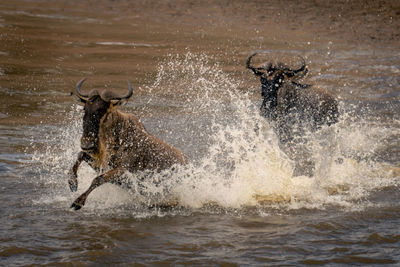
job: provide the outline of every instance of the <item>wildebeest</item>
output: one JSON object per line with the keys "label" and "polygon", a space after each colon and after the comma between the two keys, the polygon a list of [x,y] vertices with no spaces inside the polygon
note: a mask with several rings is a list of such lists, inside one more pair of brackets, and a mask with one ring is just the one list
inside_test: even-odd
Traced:
{"label": "wildebeest", "polygon": [[81,87],[86,78],[78,82],[76,86],[76,93],[80,100],[84,103],[83,132],[81,139],[81,151],[78,155],[77,159],[70,172],[69,180],[68,180],[71,191],[76,191],[78,186],[77,175],[77,171],[82,161],[86,161],[89,165],[97,171],[103,173],[94,178],[89,188],[74,201],[71,207],[77,210],[83,206],[89,194],[96,188],[105,183],[112,183],[119,184],[121,176],[127,171],[131,172],[149,170],[160,171],[171,167],[175,164],[186,164],[187,160],[183,154],[177,149],[169,145],[160,139],[149,134],[145,129],[139,118],[132,114],[123,113],[116,108],[127,101],[133,94],[133,88],[128,80],[129,92],[125,95],[121,95],[109,90],[105,90],[101,92],[95,89],[86,94],[82,93]]}
{"label": "wildebeest", "polygon": [[[331,93],[308,84],[302,84],[298,82],[307,74],[308,70],[304,59],[300,57],[301,61],[301,66],[297,69],[292,69],[282,63],[273,64],[269,63],[260,67],[254,67],[251,63],[252,58],[258,53],[254,53],[247,58],[246,67],[254,72],[254,74],[260,77],[262,101],[260,114],[276,124],[276,131],[281,142],[288,151],[295,152],[293,148],[301,135],[308,131],[312,132],[324,125],[331,125],[337,122],[339,114],[337,102]],[[301,170],[297,172],[309,175],[313,174],[311,169],[305,170],[301,165],[313,165],[313,163],[304,163],[304,157],[300,156],[296,168]]]}

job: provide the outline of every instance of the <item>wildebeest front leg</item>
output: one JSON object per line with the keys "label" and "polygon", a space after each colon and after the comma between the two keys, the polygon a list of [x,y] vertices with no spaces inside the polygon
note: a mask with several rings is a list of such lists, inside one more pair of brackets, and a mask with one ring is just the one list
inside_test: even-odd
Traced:
{"label": "wildebeest front leg", "polygon": [[117,183],[119,179],[124,172],[125,170],[121,168],[117,168],[119,169],[115,169],[108,171],[105,173],[96,177],[92,182],[89,188],[80,196],[75,200],[71,206],[71,208],[73,208],[76,210],[80,209],[84,205],[87,198],[90,193],[95,189],[101,185],[105,183]]}
{"label": "wildebeest front leg", "polygon": [[73,192],[77,191],[78,185],[77,176],[77,172],[80,165],[82,161],[85,161],[90,164],[90,163],[92,159],[88,154],[82,151],[78,154],[77,160],[71,169],[69,173],[69,177],[68,181],[70,189]]}

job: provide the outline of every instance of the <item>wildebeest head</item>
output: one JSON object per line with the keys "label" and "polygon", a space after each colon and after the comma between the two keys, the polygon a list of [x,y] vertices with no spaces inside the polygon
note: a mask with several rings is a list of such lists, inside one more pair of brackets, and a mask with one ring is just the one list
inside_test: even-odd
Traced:
{"label": "wildebeest head", "polygon": [[260,109],[262,116],[268,117],[272,119],[276,119],[277,114],[278,96],[278,92],[284,83],[288,81],[296,84],[302,86],[294,81],[302,78],[306,75],[308,71],[306,67],[305,60],[300,57],[302,65],[297,69],[292,69],[280,62],[275,65],[271,63],[266,64],[260,67],[255,67],[251,65],[251,59],[258,53],[254,53],[248,57],[246,62],[246,66],[253,71],[255,75],[260,76],[262,91],[261,93],[263,101]]}
{"label": "wildebeest head", "polygon": [[78,97],[84,104],[83,131],[81,139],[81,146],[82,150],[96,152],[98,149],[98,144],[99,138],[98,136],[101,120],[111,107],[121,104],[132,96],[133,90],[131,83],[128,81],[129,92],[125,95],[120,95],[112,91],[106,90],[100,92],[95,89],[91,90],[89,93],[85,94],[81,92],[81,87],[86,78],[85,78],[77,83],[76,88],[76,92]]}
{"label": "wildebeest head", "polygon": [[272,93],[277,91],[285,81],[289,80],[293,81],[298,80],[302,78],[307,74],[308,70],[306,66],[305,60],[299,56],[301,60],[301,64],[300,68],[296,69],[292,69],[280,62],[275,65],[271,63],[268,63],[261,67],[255,67],[251,65],[251,59],[258,53],[254,53],[247,58],[246,64],[247,68],[253,70],[256,75],[261,76],[263,89],[263,93]]}

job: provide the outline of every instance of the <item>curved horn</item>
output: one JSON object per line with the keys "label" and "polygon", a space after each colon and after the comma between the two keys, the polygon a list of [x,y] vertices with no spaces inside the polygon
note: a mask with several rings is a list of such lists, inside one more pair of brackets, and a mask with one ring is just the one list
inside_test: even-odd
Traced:
{"label": "curved horn", "polygon": [[120,95],[114,92],[107,90],[102,92],[101,94],[101,98],[106,101],[117,100],[127,99],[131,97],[133,94],[133,88],[129,80],[128,79],[128,84],[129,92],[125,95]]}
{"label": "curved horn", "polygon": [[300,56],[298,56],[300,59],[302,64],[300,68],[296,70],[291,70],[295,73],[297,73],[305,70],[306,68],[306,63],[304,58]]}
{"label": "curved horn", "polygon": [[293,70],[287,67],[286,67],[282,69],[285,73],[287,75],[290,77],[292,77],[296,75],[297,73],[302,72],[303,72],[303,76],[301,77],[304,77],[308,71],[308,69],[306,67],[306,63],[303,57],[299,56],[298,56],[301,60],[301,64],[302,64],[300,68]]}
{"label": "curved horn", "polygon": [[133,87],[129,80],[127,80],[129,91],[127,95],[123,97],[123,98],[127,99],[131,97],[133,94]]}
{"label": "curved horn", "polygon": [[89,95],[87,94],[83,94],[81,91],[81,87],[84,82],[87,78],[84,78],[80,80],[76,85],[76,91],[78,95],[78,97],[82,98],[83,99],[87,100],[87,99]]}
{"label": "curved horn", "polygon": [[246,66],[247,68],[252,70],[253,71],[255,75],[262,76],[265,72],[265,71],[269,72],[274,71],[277,69],[271,65],[273,64],[271,63],[266,64],[264,67],[257,67],[257,68],[251,65],[251,59],[258,53],[253,53],[253,54],[249,56],[246,62]]}
{"label": "curved horn", "polygon": [[251,59],[256,55],[258,54],[256,53],[254,53],[248,57],[246,63],[246,67],[250,69],[255,69],[255,67],[251,65]]}

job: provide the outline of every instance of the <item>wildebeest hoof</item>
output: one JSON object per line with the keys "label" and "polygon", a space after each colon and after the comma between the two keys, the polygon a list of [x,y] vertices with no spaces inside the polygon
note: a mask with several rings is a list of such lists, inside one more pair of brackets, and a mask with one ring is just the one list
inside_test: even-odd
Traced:
{"label": "wildebeest hoof", "polygon": [[68,180],[69,185],[70,189],[72,192],[76,192],[78,187],[78,184],[77,179],[72,179],[72,178]]}
{"label": "wildebeest hoof", "polygon": [[79,204],[75,202],[73,203],[72,204],[70,208],[73,208],[74,210],[78,210],[82,208],[82,205]]}

